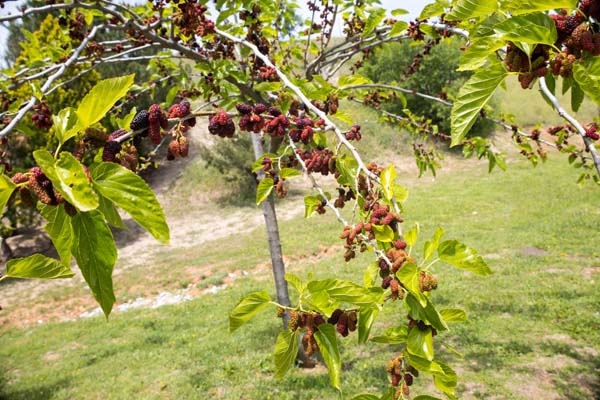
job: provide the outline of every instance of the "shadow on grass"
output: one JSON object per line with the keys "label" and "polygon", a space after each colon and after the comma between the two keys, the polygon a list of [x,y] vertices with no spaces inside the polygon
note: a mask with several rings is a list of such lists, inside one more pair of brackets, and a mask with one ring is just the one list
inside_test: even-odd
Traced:
{"label": "shadow on grass", "polygon": [[571,400],[588,399],[600,399],[600,357],[597,352],[591,351],[583,351],[571,344],[566,343],[548,342],[544,342],[541,346],[544,352],[552,354],[561,354],[577,361],[577,365],[567,367],[561,370],[560,379],[554,379],[553,382],[558,391],[567,399]]}
{"label": "shadow on grass", "polygon": [[0,375],[0,400],[16,400],[20,399],[27,400],[39,400],[52,398],[53,394],[70,386],[70,380],[64,378],[43,384],[38,384],[27,387],[14,390],[7,386],[6,376]]}

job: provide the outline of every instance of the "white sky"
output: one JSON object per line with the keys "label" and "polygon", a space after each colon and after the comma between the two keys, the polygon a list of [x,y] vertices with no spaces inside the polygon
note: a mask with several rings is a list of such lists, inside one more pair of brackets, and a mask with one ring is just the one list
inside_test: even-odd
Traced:
{"label": "white sky", "polygon": [[[426,5],[434,1],[432,0],[380,0],[382,7],[389,10],[401,8],[410,11],[410,14],[403,16],[403,19],[413,19],[418,16],[421,9]],[[5,15],[9,13],[13,13],[18,12],[18,8],[22,1],[10,1],[10,0],[5,3],[5,7],[0,10],[0,15]],[[0,58],[4,54],[7,44],[7,30],[4,25],[0,24]],[[301,13],[303,17],[308,17],[309,13],[306,4],[301,0],[297,2],[302,6]],[[341,27],[336,27],[334,31],[334,35],[338,35],[341,34]],[[126,0],[130,3],[139,3],[139,1],[133,0]]]}

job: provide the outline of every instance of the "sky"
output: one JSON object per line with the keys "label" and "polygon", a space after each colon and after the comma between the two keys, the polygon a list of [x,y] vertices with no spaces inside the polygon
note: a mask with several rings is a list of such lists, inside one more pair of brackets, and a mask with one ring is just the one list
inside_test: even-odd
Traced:
{"label": "sky", "polygon": [[[414,19],[419,13],[422,8],[434,0],[380,0],[382,7],[390,10],[400,8],[405,9],[411,13],[407,15],[402,19]],[[0,15],[5,15],[9,13],[13,13],[18,12],[18,7],[24,1],[13,1],[9,0],[5,3],[5,7],[0,9]],[[4,25],[0,24],[0,58],[2,58],[6,47],[8,32]],[[310,15],[305,2],[301,0],[297,1],[302,7],[301,12],[304,17],[308,17]],[[338,35],[341,34],[341,26],[337,26],[334,31],[334,35]],[[133,0],[127,0],[131,3],[139,3],[139,1]]]}

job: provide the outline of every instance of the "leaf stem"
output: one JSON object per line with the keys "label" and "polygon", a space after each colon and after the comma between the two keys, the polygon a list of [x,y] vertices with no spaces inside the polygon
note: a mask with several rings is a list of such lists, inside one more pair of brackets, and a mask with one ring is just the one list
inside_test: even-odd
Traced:
{"label": "leaf stem", "polygon": [[439,257],[435,259],[424,268],[424,271],[428,271],[430,267],[431,267],[436,263],[441,260],[440,259]]}

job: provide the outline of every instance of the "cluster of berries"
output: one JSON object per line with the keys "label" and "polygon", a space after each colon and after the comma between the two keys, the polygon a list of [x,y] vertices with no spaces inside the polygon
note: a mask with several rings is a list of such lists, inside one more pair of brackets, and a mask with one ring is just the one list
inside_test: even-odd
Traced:
{"label": "cluster of berries", "polygon": [[85,37],[86,33],[86,26],[85,15],[78,11],[73,19],[69,20],[69,36],[72,40],[77,41],[82,41]]}
{"label": "cluster of berries", "polygon": [[358,321],[357,313],[353,310],[349,311],[345,311],[340,309],[336,309],[327,321],[328,324],[336,325],[336,330],[341,336],[346,337],[349,335],[349,332],[354,332],[356,329]]}
{"label": "cluster of berries", "polygon": [[262,66],[259,69],[259,76],[263,81],[267,81],[274,82],[279,81],[279,77],[277,74],[276,69],[272,67]]}
{"label": "cluster of berries", "polygon": [[304,161],[308,172],[318,172],[325,176],[336,173],[336,159],[332,151],[328,149],[318,148],[317,150],[313,149],[304,151],[299,149],[295,151]]}
{"label": "cluster of berries", "polygon": [[402,223],[403,219],[397,214],[391,211],[389,206],[385,204],[381,204],[378,202],[374,202],[370,203],[365,203],[365,211],[371,209],[372,211],[369,222],[372,224],[381,225],[388,225],[395,231],[398,223]]}
{"label": "cluster of berries", "polygon": [[438,283],[437,278],[426,271],[421,271],[419,277],[419,287],[421,292],[429,292],[433,290],[437,289]]}
{"label": "cluster of berries", "polygon": [[58,205],[64,201],[60,193],[54,188],[52,183],[39,167],[32,167],[27,175],[18,173],[13,176],[12,179],[14,183],[24,183],[24,180],[27,179],[29,188],[43,204],[50,205]]}
{"label": "cluster of berries", "polygon": [[597,123],[591,123],[586,129],[586,137],[587,137],[595,141],[600,139],[600,135],[598,132],[598,127]]}
{"label": "cluster of berries", "polygon": [[179,27],[181,34],[186,37],[192,37],[196,35],[203,37],[216,31],[214,22],[206,17],[205,13],[208,9],[205,5],[201,4],[194,0],[186,0],[177,5],[177,9],[174,13],[172,19],[174,25]]}
{"label": "cluster of berries", "polygon": [[148,113],[148,134],[152,142],[156,145],[160,144],[162,138],[161,129],[168,129],[168,120],[166,115],[157,103],[150,106]]}
{"label": "cluster of berries", "polygon": [[232,138],[235,133],[235,125],[231,117],[223,110],[220,110],[210,119],[208,129],[211,134],[220,136],[221,137],[225,137]]}
{"label": "cluster of berries", "polygon": [[353,125],[349,131],[345,133],[345,136],[347,140],[353,140],[360,141],[362,136],[360,131],[361,129],[360,125]]}
{"label": "cluster of berries", "polygon": [[530,88],[536,77],[542,77],[546,75],[547,71],[546,63],[549,57],[549,47],[545,45],[538,45],[535,49],[530,59],[525,52],[524,52],[513,43],[508,42],[506,55],[504,62],[509,71],[519,73],[519,81],[523,89]]}
{"label": "cluster of berries", "polygon": [[179,137],[173,139],[169,144],[167,152],[167,160],[171,161],[178,157],[187,157],[189,153],[189,144],[187,139],[188,138],[180,134]]}
{"label": "cluster of berries", "polygon": [[290,120],[286,116],[282,114],[280,110],[274,107],[271,107],[268,114],[273,118],[266,123],[265,130],[272,137],[283,137],[287,130],[290,125]]}
{"label": "cluster of berries", "polygon": [[319,351],[319,347],[314,338],[314,332],[318,330],[318,326],[325,323],[324,317],[320,314],[305,313],[292,310],[290,313],[290,319],[288,324],[288,328],[293,331],[300,329],[305,329],[305,333],[302,340],[304,350],[307,356],[311,357],[314,353]]}
{"label": "cluster of berries", "polygon": [[315,126],[315,122],[311,118],[305,117],[294,117],[293,121],[295,126],[289,133],[291,139],[295,142],[301,142],[305,144],[309,144],[313,137],[314,133],[313,127]]}
{"label": "cluster of berries", "polygon": [[47,129],[51,127],[53,123],[51,117],[52,113],[48,106],[47,106],[45,102],[41,102],[33,106],[34,113],[32,114],[31,118],[35,126],[42,129]]}
{"label": "cluster of berries", "polygon": [[415,368],[409,365],[402,355],[400,355],[389,361],[387,367],[387,371],[391,376],[391,382],[393,386],[398,388],[398,393],[396,394],[396,398],[400,398],[404,396],[408,396],[410,393],[409,387],[413,384],[414,377],[418,377],[419,373]]}
{"label": "cluster of berries", "polygon": [[239,126],[241,130],[249,132],[258,133],[262,131],[265,126],[265,119],[260,115],[267,111],[267,107],[263,104],[259,103],[253,107],[248,104],[237,104],[236,108],[241,115],[239,122]]}
{"label": "cluster of berries", "polygon": [[349,188],[346,192],[344,188],[338,188],[338,196],[334,202],[334,206],[337,208],[344,208],[345,204],[345,202],[355,198],[355,196],[353,190]]}

